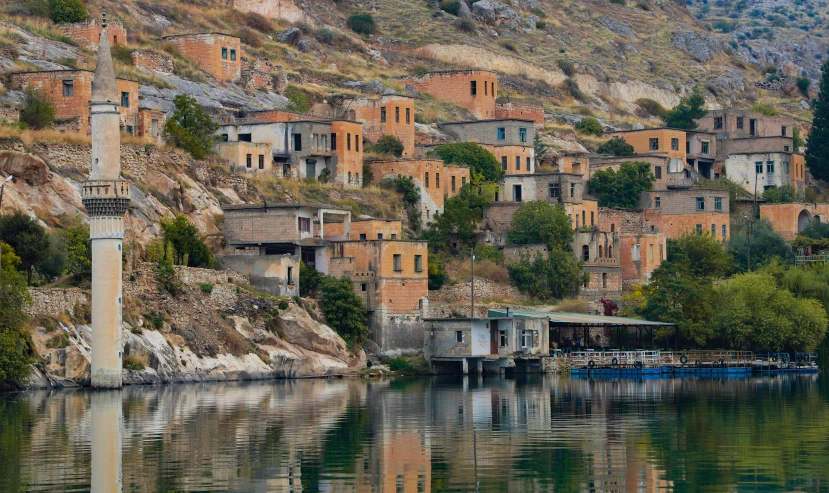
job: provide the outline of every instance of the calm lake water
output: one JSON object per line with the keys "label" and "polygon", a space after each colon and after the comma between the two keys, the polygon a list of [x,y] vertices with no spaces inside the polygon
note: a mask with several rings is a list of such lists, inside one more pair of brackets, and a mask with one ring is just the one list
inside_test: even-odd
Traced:
{"label": "calm lake water", "polygon": [[513,492],[788,491],[829,492],[829,381],[815,377],[782,377],[742,379],[588,380],[537,376],[509,379],[468,377],[385,380],[313,380],[228,384],[196,384],[128,388],[120,391],[92,392],[88,390],[26,393],[0,396],[0,492],[37,491],[117,491],[120,483],[123,491],[390,492],[468,491]]}

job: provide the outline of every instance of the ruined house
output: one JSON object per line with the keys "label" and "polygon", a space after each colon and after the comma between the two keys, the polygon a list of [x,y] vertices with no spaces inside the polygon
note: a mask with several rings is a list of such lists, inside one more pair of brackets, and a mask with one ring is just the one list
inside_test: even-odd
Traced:
{"label": "ruined house", "polygon": [[497,73],[485,70],[469,69],[471,70],[449,70],[428,72],[423,74],[397,77],[401,84],[412,86],[415,90],[426,93],[439,100],[453,103],[468,109],[476,119],[488,119],[495,118],[495,110],[497,94]]}
{"label": "ruined house", "polygon": [[472,142],[477,143],[494,154],[506,175],[535,173],[536,168],[534,143],[535,129],[532,120],[510,119],[488,120],[445,123],[440,125],[440,129],[460,142]]}
{"label": "ruined house", "polygon": [[240,38],[225,33],[200,33],[196,34],[183,34],[163,37],[161,41],[172,43],[180,55],[196,64],[203,70],[221,82],[234,82],[240,79],[242,52]]}

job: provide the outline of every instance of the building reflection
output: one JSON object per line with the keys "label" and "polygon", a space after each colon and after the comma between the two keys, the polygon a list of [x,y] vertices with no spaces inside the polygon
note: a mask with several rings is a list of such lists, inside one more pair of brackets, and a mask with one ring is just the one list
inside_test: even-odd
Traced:
{"label": "building reflection", "polygon": [[117,493],[122,491],[122,395],[120,390],[100,390],[90,394],[91,435],[91,493]]}

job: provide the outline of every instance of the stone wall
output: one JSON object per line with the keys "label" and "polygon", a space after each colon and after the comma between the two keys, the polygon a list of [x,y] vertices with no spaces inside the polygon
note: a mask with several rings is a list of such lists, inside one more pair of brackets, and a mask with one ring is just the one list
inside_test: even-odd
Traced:
{"label": "stone wall", "polygon": [[[58,29],[71,39],[80,45],[89,48],[93,50],[97,50],[103,29],[99,22],[99,19],[93,17],[89,21],[81,23],[72,23],[58,24]],[[110,19],[107,22],[107,37],[110,45],[118,44],[127,45],[127,32],[122,22]]]}
{"label": "stone wall", "polygon": [[410,84],[418,91],[427,93],[437,99],[454,103],[469,109],[477,119],[490,119],[495,117],[495,102],[497,95],[497,75],[493,72],[482,70],[446,70],[426,73],[421,76],[405,76],[399,78],[402,85]]}
{"label": "stone wall", "polygon": [[142,50],[133,50],[130,54],[133,62],[135,66],[167,74],[172,74],[174,71],[174,63],[172,58],[170,57],[153,52]]}
{"label": "stone wall", "polygon": [[544,108],[540,101],[528,99],[518,99],[506,97],[496,99],[495,118],[500,119],[528,119],[537,124],[544,124]]}
{"label": "stone wall", "polygon": [[30,288],[29,290],[33,303],[24,310],[25,314],[30,317],[41,315],[57,316],[66,312],[73,312],[76,305],[85,305],[89,303],[89,296],[88,292],[79,288],[63,289],[45,288]]}
{"label": "stone wall", "polygon": [[[475,278],[475,296],[476,302],[490,299],[501,300],[507,299],[514,300],[521,300],[527,297],[512,285],[500,284],[490,280],[481,278]],[[471,302],[471,282],[463,282],[451,286],[447,285],[438,290],[429,292],[429,298],[430,302]]]}
{"label": "stone wall", "polygon": [[196,64],[205,71],[220,81],[237,81],[241,74],[241,64],[242,56],[241,43],[238,37],[215,33],[206,33],[204,34],[189,34],[164,37],[163,40],[174,44],[181,55]]}

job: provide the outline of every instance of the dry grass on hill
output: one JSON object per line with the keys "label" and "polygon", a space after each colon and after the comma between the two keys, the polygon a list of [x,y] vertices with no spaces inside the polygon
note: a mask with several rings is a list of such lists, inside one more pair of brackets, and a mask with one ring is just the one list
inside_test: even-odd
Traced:
{"label": "dry grass on hill", "polygon": [[[506,284],[510,284],[509,274],[505,268],[493,262],[492,261],[475,261],[475,278],[484,278],[499,283]],[[446,264],[446,271],[450,278],[457,282],[467,282],[471,280],[471,266],[469,260],[452,260]]]}

